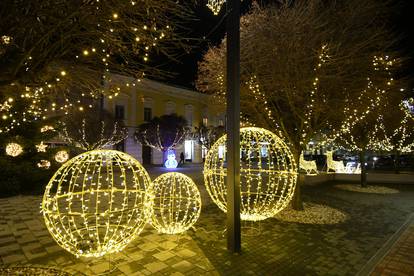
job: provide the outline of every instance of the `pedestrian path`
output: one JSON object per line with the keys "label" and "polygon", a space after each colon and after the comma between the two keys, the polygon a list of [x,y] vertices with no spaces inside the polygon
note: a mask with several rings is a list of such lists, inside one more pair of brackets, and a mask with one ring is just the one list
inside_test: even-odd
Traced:
{"label": "pedestrian path", "polygon": [[381,276],[386,275],[397,275],[401,276],[406,275],[414,275],[414,213],[407,220],[406,222],[395,235],[388,240],[388,241],[368,263],[366,267],[361,271],[361,275]]}

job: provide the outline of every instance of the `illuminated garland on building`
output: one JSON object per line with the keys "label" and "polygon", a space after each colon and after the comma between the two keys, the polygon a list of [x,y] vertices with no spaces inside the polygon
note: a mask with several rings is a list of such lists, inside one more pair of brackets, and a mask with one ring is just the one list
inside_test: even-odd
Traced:
{"label": "illuminated garland on building", "polygon": [[142,231],[149,218],[152,194],[151,181],[146,171],[137,160],[124,153],[111,150],[95,150],[78,155],[63,165],[54,175],[46,187],[41,207],[45,223],[51,235],[61,247],[78,257],[99,257],[109,253],[119,252]]}
{"label": "illuminated garland on building", "polygon": [[201,208],[201,198],[200,193],[195,183],[187,176],[183,174],[175,172],[163,174],[153,181],[154,197],[152,207],[151,223],[159,232],[169,234],[175,234],[184,232],[194,225],[200,216]]}
{"label": "illuminated garland on building", "polygon": [[[260,128],[250,127],[240,129],[240,150],[241,154],[240,171],[241,206],[240,214],[242,220],[257,221],[266,219],[273,216],[287,206],[293,195],[296,183],[297,175],[297,167],[291,151],[281,139],[270,131]],[[215,204],[223,211],[227,212],[227,190],[225,179],[227,174],[226,161],[226,134],[215,143],[207,154],[204,169],[204,178],[207,191]],[[220,151],[224,148],[224,152]]]}

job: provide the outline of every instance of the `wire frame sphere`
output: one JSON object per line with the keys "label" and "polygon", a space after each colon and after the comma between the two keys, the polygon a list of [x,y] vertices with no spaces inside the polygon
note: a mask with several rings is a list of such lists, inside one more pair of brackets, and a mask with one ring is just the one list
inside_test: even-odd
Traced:
{"label": "wire frame sphere", "polygon": [[5,150],[7,155],[14,157],[16,157],[23,153],[23,149],[21,145],[16,143],[8,143],[6,146]]}
{"label": "wire frame sphere", "polygon": [[[275,134],[265,129],[253,127],[247,127],[240,130],[240,183],[241,205],[240,215],[242,220],[257,221],[272,217],[287,206],[293,195],[297,179],[297,169],[295,161],[290,150],[284,142]],[[206,187],[209,194],[212,199],[219,208],[225,212],[227,211],[227,186],[226,181],[227,177],[226,144],[226,134],[218,139],[209,151],[206,157],[204,168],[204,178]]]}
{"label": "wire frame sphere", "polygon": [[108,253],[119,252],[142,231],[149,218],[151,190],[151,181],[146,171],[139,162],[130,156],[122,152],[111,150],[96,150],[83,153],[71,159],[60,167],[51,179],[46,188],[42,203],[42,211],[47,228],[52,236],[60,246],[76,256],[93,257],[99,257]]}
{"label": "wire frame sphere", "polygon": [[201,208],[201,198],[200,193],[196,185],[191,178],[183,174],[175,172],[163,174],[155,179],[153,182],[154,195],[152,209],[151,223],[159,232],[169,234],[175,234],[184,232],[194,225],[200,216]]}

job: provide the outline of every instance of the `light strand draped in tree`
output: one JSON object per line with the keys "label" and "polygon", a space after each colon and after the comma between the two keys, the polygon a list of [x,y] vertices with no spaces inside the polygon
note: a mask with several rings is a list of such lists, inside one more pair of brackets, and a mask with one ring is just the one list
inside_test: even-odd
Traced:
{"label": "light strand draped in tree", "polygon": [[141,124],[138,128],[135,133],[135,139],[142,144],[163,152],[176,148],[178,144],[182,143],[186,136],[190,134],[190,130],[184,117],[173,114],[165,115],[159,117],[155,117],[148,122]]}
{"label": "light strand draped in tree", "polygon": [[[169,0],[119,1],[66,0],[62,1],[40,0],[21,1],[3,0],[0,12],[0,87],[3,92],[15,97],[23,96],[32,99],[32,109],[38,109],[35,118],[50,115],[50,111],[70,112],[75,109],[88,107],[79,102],[85,97],[97,98],[101,93],[115,95],[129,86],[136,85],[136,81],[113,84],[111,75],[116,74],[125,75],[139,80],[145,76],[156,77],[168,76],[150,59],[176,60],[177,55],[191,48],[190,41],[184,28],[188,21],[194,19],[188,2]],[[33,119],[26,113],[16,113],[8,122],[12,126],[24,119]],[[102,83],[103,79],[106,84],[105,91]]]}

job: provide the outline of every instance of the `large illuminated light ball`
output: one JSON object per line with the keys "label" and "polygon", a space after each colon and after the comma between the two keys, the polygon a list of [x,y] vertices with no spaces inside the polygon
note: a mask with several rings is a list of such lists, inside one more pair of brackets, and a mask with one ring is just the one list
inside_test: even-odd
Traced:
{"label": "large illuminated light ball", "polygon": [[154,193],[151,216],[151,223],[159,232],[169,234],[175,234],[184,232],[194,225],[200,216],[201,208],[201,198],[200,193],[196,185],[191,178],[183,174],[175,172],[163,174],[155,179],[153,182]]}
{"label": "large illuminated light ball", "polygon": [[41,206],[45,223],[51,235],[61,247],[78,257],[99,257],[109,253],[119,252],[140,233],[149,219],[151,204],[151,181],[146,171],[139,162],[132,157],[122,152],[111,150],[96,150],[83,153],[71,159],[60,167],[51,179],[46,188]]}
{"label": "large illuminated light ball", "polygon": [[[265,129],[253,127],[249,127],[240,129],[240,184],[241,206],[240,215],[242,220],[257,221],[272,217],[287,206],[293,196],[297,179],[297,167],[293,156],[287,145],[275,134]],[[209,151],[206,157],[204,168],[204,179],[207,190],[211,198],[220,209],[225,212],[227,211],[227,194],[226,179],[227,172],[226,149],[226,134],[218,139]]]}
{"label": "large illuminated light ball", "polygon": [[16,157],[23,153],[23,149],[21,145],[16,143],[8,143],[6,146],[5,150],[7,155],[14,157]]}

